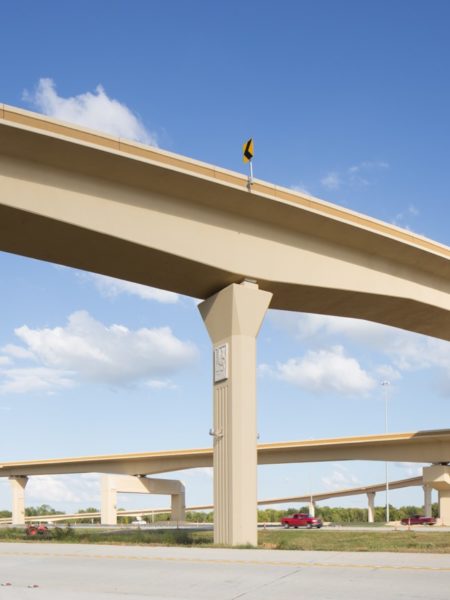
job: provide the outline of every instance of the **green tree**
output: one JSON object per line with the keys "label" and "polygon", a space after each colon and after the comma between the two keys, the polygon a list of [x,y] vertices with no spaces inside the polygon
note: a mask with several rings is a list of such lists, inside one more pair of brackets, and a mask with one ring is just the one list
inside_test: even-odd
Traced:
{"label": "green tree", "polygon": [[46,504],[36,507],[27,507],[25,510],[25,516],[36,516],[49,515],[53,514],[56,515],[60,515],[65,514],[64,512],[55,510],[50,506]]}

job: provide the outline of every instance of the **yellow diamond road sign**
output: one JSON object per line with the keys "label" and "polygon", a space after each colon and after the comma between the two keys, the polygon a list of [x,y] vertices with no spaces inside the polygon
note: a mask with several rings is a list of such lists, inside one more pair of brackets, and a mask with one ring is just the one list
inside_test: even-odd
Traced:
{"label": "yellow diamond road sign", "polygon": [[250,162],[254,155],[254,149],[253,138],[250,138],[248,141],[243,144],[243,160],[245,163]]}

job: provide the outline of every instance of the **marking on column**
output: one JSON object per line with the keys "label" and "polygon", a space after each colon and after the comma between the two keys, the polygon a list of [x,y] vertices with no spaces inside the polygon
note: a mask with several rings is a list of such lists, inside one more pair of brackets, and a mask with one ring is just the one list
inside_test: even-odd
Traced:
{"label": "marking on column", "polygon": [[214,347],[214,384],[228,379],[228,344],[227,343]]}

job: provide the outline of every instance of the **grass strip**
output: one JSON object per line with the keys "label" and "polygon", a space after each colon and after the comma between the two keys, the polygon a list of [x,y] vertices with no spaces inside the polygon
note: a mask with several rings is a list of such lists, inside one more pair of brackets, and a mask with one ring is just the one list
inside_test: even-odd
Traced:
{"label": "grass strip", "polygon": [[[322,530],[300,530],[296,531],[274,530],[260,531],[258,535],[258,548],[314,551],[389,552],[450,553],[450,532],[441,532],[436,530],[423,532],[411,531],[389,531],[383,532]],[[169,545],[208,547],[214,546],[212,531],[196,531],[179,529],[125,530],[97,530],[65,528],[53,528],[47,536],[29,539],[21,528],[14,529],[0,529],[0,541],[27,541],[31,544],[44,542],[98,544],[153,545],[171,546]]]}

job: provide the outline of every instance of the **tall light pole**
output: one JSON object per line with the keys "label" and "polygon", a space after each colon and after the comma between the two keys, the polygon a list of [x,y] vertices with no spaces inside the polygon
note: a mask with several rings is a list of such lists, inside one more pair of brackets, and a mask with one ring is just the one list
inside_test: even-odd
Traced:
{"label": "tall light pole", "polygon": [[[385,407],[385,432],[387,435],[388,429],[388,391],[387,389],[391,382],[385,380],[381,382],[383,388],[383,392]],[[389,488],[388,467],[388,463],[386,460],[385,465],[385,469],[386,491],[386,523],[389,523],[390,519],[389,498]]]}

